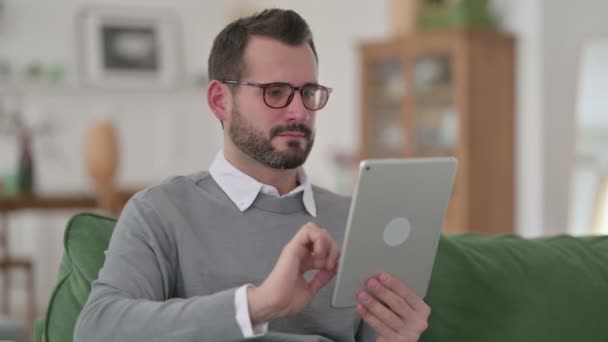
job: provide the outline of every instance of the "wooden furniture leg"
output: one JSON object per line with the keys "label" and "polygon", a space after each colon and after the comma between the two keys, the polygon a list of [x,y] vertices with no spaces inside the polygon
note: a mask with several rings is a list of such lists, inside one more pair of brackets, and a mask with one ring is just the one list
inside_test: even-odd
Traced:
{"label": "wooden furniture leg", "polygon": [[33,264],[31,260],[23,258],[14,258],[10,256],[8,249],[8,232],[7,215],[4,213],[0,213],[0,269],[2,280],[2,312],[6,314],[10,314],[10,293],[12,273],[11,271],[15,269],[21,269],[25,273],[26,281],[25,287],[26,287],[27,302],[26,317],[28,332],[32,331],[34,321],[36,317],[36,300],[34,274]]}
{"label": "wooden furniture leg", "polygon": [[[0,213],[0,261],[4,261],[8,254],[8,232],[7,215],[4,213]],[[10,290],[10,272],[2,266],[1,268],[2,272],[1,279],[2,277],[2,304],[1,309],[3,313],[7,314],[10,310],[10,298],[9,294]]]}

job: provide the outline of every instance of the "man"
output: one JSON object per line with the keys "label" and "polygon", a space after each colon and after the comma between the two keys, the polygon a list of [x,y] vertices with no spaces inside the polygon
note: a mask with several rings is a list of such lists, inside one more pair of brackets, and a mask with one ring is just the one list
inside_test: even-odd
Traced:
{"label": "man", "polygon": [[369,279],[359,295],[356,309],[335,309],[330,306],[331,281],[335,274],[349,206],[349,200],[312,185],[301,167],[314,144],[316,112],[324,107],[331,90],[318,84],[318,60],[311,34],[305,21],[296,12],[274,9],[230,23],[216,38],[209,59],[210,82],[207,93],[208,105],[224,128],[224,147],[207,172],[175,178],[137,194],[127,205],[116,227],[106,255],[106,260],[77,324],[75,341],[235,341],[251,338],[266,341],[356,341],[382,341],[416,341],[426,328],[430,309],[406,285],[385,273]]}

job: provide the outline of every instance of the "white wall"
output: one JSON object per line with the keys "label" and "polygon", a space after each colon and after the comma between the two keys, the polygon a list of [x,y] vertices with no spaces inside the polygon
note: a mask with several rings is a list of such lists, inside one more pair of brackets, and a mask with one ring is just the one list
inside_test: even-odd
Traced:
{"label": "white wall", "polygon": [[608,20],[604,17],[608,10],[608,2],[601,0],[583,0],[574,2],[563,0],[494,0],[495,7],[500,10],[504,27],[517,37],[517,131],[516,135],[517,171],[517,232],[525,236],[549,235],[567,233],[570,189],[570,173],[572,169],[574,136],[574,124],[579,68],[579,57],[583,43],[589,38],[608,34]]}
{"label": "white wall", "polygon": [[541,0],[494,0],[493,4],[500,17],[500,25],[516,37],[516,114],[515,139],[516,166],[516,232],[528,237],[543,235],[543,219],[542,215],[543,201],[543,189],[544,167],[543,163],[544,143],[543,138],[544,128],[543,105],[541,93],[542,85],[542,20],[543,16]]}
{"label": "white wall", "polygon": [[[56,131],[52,138],[40,138],[36,143],[37,182],[41,192],[87,191],[91,189],[82,164],[84,134],[91,121],[98,117],[112,117],[118,125],[123,149],[119,182],[124,185],[153,183],[174,174],[182,174],[207,168],[221,143],[221,130],[207,108],[203,89],[191,88],[166,92],[130,92],[83,90],[78,88],[78,51],[75,16],[82,6],[93,4],[172,8],[180,18],[183,34],[184,69],[189,76],[206,68],[207,57],[213,38],[226,23],[234,18],[240,7],[257,9],[275,5],[296,10],[306,19],[312,28],[320,59],[320,81],[334,88],[330,102],[318,116],[318,132],[315,148],[307,164],[308,172],[315,183],[334,190],[338,182],[331,155],[337,148],[356,149],[358,141],[359,71],[357,46],[360,41],[384,36],[388,33],[387,1],[335,1],[319,2],[285,1],[119,0],[96,1],[86,0],[37,1],[33,0],[6,0],[0,19],[0,56],[12,61],[17,70],[34,61],[65,64],[67,71],[66,87],[50,90],[29,87],[26,95],[29,116],[53,120]],[[61,253],[61,233],[70,213],[23,213],[11,217],[13,253],[21,255],[30,255],[35,258],[40,303],[45,304],[55,277]],[[15,154],[10,139],[0,137],[0,173],[14,166]]]}
{"label": "white wall", "polygon": [[[112,0],[102,4],[114,3],[132,6],[173,8],[181,18],[184,35],[185,70],[189,76],[204,69],[213,37],[230,20],[238,3],[252,9],[276,5],[295,9],[307,19],[313,30],[320,57],[320,76],[322,82],[336,88],[328,105],[319,115],[318,136],[315,149],[308,164],[311,177],[322,186],[333,188],[336,182],[331,164],[331,155],[334,149],[340,147],[355,148],[358,110],[358,78],[359,72],[356,47],[360,40],[383,36],[387,33],[385,1],[349,3],[347,16],[343,2],[327,2],[320,11],[317,3],[290,1],[257,1],[254,6],[244,1],[132,1]],[[131,94],[62,91],[50,94],[38,92],[30,96],[30,102],[35,102],[35,110],[62,122],[64,137],[64,141],[82,141],[83,130],[94,116],[108,116],[116,118],[122,130],[123,146],[128,150],[123,158],[122,183],[143,182],[160,179],[169,174],[187,172],[206,167],[218,146],[219,127],[206,107],[203,89],[192,89],[166,94],[137,92],[135,96]],[[23,1],[8,1],[0,22],[0,54],[15,62],[16,68],[22,68],[31,61],[58,62],[68,67],[68,83],[74,85],[78,82],[75,14],[82,6],[96,1],[64,0],[51,3],[27,0]],[[80,162],[70,159],[67,178],[64,170],[42,164],[43,174],[39,174],[41,191],[71,188],[86,188],[87,181]],[[65,151],[66,158],[77,158],[82,155],[75,145],[71,150]],[[136,125],[144,128],[135,134]],[[159,151],[165,154],[159,158]]]}
{"label": "white wall", "polygon": [[582,45],[588,38],[601,35],[608,35],[608,21],[606,17],[608,10],[608,2],[601,0],[584,0],[575,2],[564,0],[544,0],[543,5],[543,53],[544,63],[542,73],[543,90],[542,95],[545,118],[544,123],[544,144],[545,148],[544,159],[545,171],[544,186],[544,206],[543,210],[545,233],[562,233],[567,231],[568,219],[568,199],[570,191],[570,174],[572,170],[575,114],[579,69],[579,61]]}

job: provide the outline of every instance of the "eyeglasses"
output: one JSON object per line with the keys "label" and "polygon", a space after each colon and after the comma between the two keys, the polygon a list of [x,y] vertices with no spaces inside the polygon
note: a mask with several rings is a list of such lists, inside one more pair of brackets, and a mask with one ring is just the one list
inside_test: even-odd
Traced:
{"label": "eyeglasses", "polygon": [[287,83],[278,82],[272,83],[260,83],[233,81],[222,81],[222,83],[252,86],[263,89],[263,96],[264,102],[268,107],[278,109],[287,107],[292,101],[294,97],[295,91],[299,91],[305,108],[316,111],[322,109],[326,104],[332,89],[321,85],[310,83],[300,87],[295,87]]}

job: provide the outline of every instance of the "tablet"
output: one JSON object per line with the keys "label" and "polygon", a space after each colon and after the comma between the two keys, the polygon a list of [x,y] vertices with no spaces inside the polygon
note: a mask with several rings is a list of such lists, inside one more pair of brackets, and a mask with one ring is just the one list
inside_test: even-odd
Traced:
{"label": "tablet", "polygon": [[425,297],[451,192],[457,164],[457,159],[450,157],[434,158],[394,159],[373,159],[361,161],[359,169],[359,175],[349,213],[332,300],[332,307],[351,307],[357,305],[356,293],[365,288],[366,279],[385,271],[405,282],[421,298]]}

